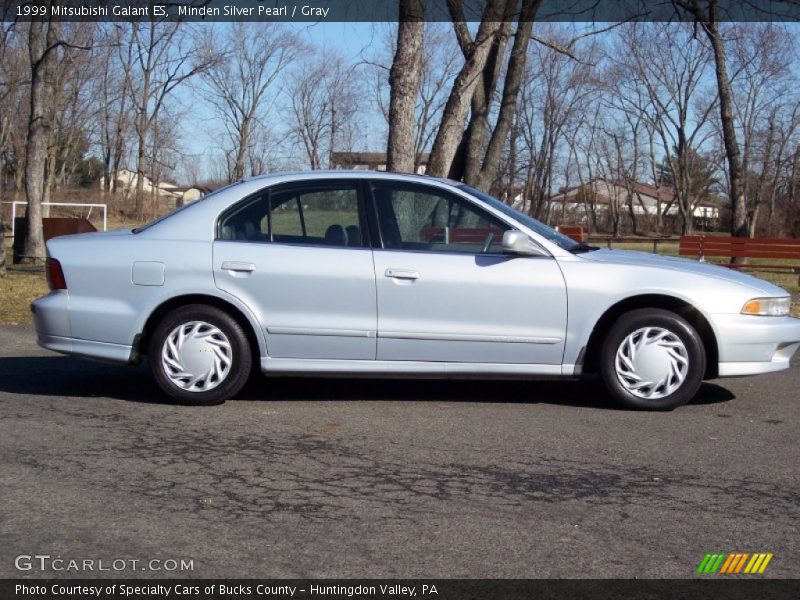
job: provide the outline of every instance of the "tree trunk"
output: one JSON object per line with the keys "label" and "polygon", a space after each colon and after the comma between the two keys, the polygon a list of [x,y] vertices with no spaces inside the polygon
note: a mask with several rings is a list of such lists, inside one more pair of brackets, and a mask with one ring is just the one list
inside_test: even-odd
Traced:
{"label": "tree trunk", "polygon": [[25,173],[25,191],[28,204],[25,214],[26,239],[23,250],[24,262],[29,263],[44,259],[45,255],[42,220],[42,203],[45,191],[45,176],[48,154],[48,142],[50,138],[50,120],[48,112],[49,104],[52,94],[52,67],[55,57],[54,50],[58,36],[58,24],[54,22],[38,22],[34,21],[30,23],[29,38],[29,51],[31,67],[30,114],[29,118]]}
{"label": "tree trunk", "polygon": [[423,44],[425,0],[400,0],[397,47],[390,72],[390,88],[389,129],[387,147],[387,171],[400,172],[414,172],[415,158],[414,128],[416,103],[421,73],[421,59]]}
{"label": "tree trunk", "polygon": [[[458,148],[450,169],[449,177],[458,180],[462,179],[470,185],[478,185],[485,147],[485,136],[489,126],[489,115],[495,90],[505,58],[505,51],[513,15],[516,10],[516,0],[507,0],[503,22],[494,39],[478,83],[474,89],[470,109],[471,114],[469,123],[463,139]],[[463,24],[464,14],[455,8],[455,4],[449,4],[460,47],[465,60],[469,60],[474,48],[474,43],[469,37],[469,31]]]}
{"label": "tree trunk", "polygon": [[[6,251],[4,214],[4,207],[0,202],[0,277],[6,277]],[[8,130],[9,120],[7,116],[0,116],[0,152],[3,152],[5,148],[7,131]],[[5,182],[6,178],[5,165],[0,163],[0,201],[4,200],[5,196]]]}
{"label": "tree trunk", "polygon": [[476,86],[480,81],[480,75],[483,71],[497,35],[503,25],[502,20],[504,2],[500,0],[489,0],[482,16],[482,20],[478,30],[472,52],[457,76],[454,82],[442,115],[442,119],[432,148],[427,173],[437,176],[447,176],[464,133],[464,123]]}
{"label": "tree trunk", "polygon": [[497,179],[502,152],[515,116],[518,98],[527,62],[527,51],[532,30],[533,21],[542,0],[525,0],[521,12],[507,69],[498,119],[490,139],[479,175],[475,183],[478,188],[487,189]]}
{"label": "tree trunk", "polygon": [[233,175],[233,181],[238,181],[244,178],[245,174],[245,156],[249,140],[249,120],[246,119],[242,122],[239,134],[238,146],[235,161],[235,165]]}
{"label": "tree trunk", "polygon": [[142,218],[145,213],[145,203],[144,186],[146,162],[146,147],[147,135],[150,125],[149,107],[151,92],[151,79],[153,75],[153,60],[155,24],[151,22],[149,31],[150,41],[146,62],[143,68],[142,77],[142,91],[138,108],[138,116],[136,125],[137,141],[136,183],[135,194],[135,211],[137,218]]}
{"label": "tree trunk", "polygon": [[729,173],[729,190],[732,214],[731,235],[738,237],[747,237],[749,233],[747,220],[746,199],[744,195],[741,155],[738,142],[736,138],[733,113],[733,103],[730,79],[727,70],[727,58],[723,40],[719,32],[719,26],[717,18],[717,0],[708,0],[708,15],[700,15],[698,10],[694,15],[703,20],[704,29],[714,52],[715,70],[718,91],[723,138]]}
{"label": "tree trunk", "polygon": [[[6,250],[4,215],[4,206],[0,203],[0,278],[5,277],[6,275]],[[3,200],[4,196],[5,174],[1,168],[0,170],[0,200]]]}
{"label": "tree trunk", "polygon": [[[146,164],[146,147],[147,119],[146,109],[139,114],[137,128],[137,139],[138,137],[137,151],[135,201],[135,211],[137,218],[142,218],[145,212],[144,175]],[[142,104],[147,107],[146,101]],[[148,89],[146,84],[145,89]]]}

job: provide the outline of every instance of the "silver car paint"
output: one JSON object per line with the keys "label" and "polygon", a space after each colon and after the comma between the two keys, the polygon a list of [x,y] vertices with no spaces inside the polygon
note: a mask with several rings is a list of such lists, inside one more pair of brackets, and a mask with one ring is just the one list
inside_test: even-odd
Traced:
{"label": "silver car paint", "polygon": [[[550,257],[523,257],[379,250],[374,253],[378,296],[378,330],[377,359],[391,361],[437,361],[493,363],[561,364],[567,320],[566,286],[557,262]],[[419,277],[411,280],[391,276],[397,271],[412,271]]]}
{"label": "silver car paint", "polygon": [[[123,362],[128,360],[137,335],[141,333],[149,316],[164,302],[185,295],[214,296],[242,311],[256,335],[263,370],[276,372],[411,373],[442,375],[571,375],[598,319],[613,305],[632,296],[655,294],[678,298],[696,307],[710,323],[718,341],[721,376],[760,373],[785,368],[800,343],[800,320],[789,317],[754,317],[739,314],[745,302],[755,297],[788,295],[783,289],[746,274],[698,262],[616,250],[602,250],[574,255],[443,180],[386,173],[337,171],[272,175],[250,179],[224,189],[133,235],[129,230],[55,238],[48,243],[48,251],[62,263],[69,291],[54,292],[33,302],[40,344],[53,350]],[[281,182],[320,179],[385,178],[418,182],[457,193],[525,233],[549,253],[549,257],[482,256],[214,241],[216,220],[225,209],[253,192]],[[253,262],[255,271],[244,274],[221,268],[223,262]],[[387,270],[417,271],[419,278],[411,280],[386,276]]]}
{"label": "silver car paint", "polygon": [[[217,240],[214,244],[214,278],[218,287],[236,297],[252,308],[268,337],[268,354],[277,358],[307,358],[374,359],[376,350],[377,314],[372,251],[368,249],[269,244]],[[221,268],[227,261],[253,264],[253,272],[234,271]]]}

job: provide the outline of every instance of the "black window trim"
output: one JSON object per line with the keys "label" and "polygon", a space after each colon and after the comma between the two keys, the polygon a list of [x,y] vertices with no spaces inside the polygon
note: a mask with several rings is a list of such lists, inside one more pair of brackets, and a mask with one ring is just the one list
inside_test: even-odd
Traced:
{"label": "black window trim", "polygon": [[373,178],[364,180],[370,203],[372,221],[370,225],[376,229],[375,238],[379,243],[373,246],[373,250],[381,250],[402,252],[451,255],[462,255],[488,257],[504,257],[508,258],[516,256],[501,251],[484,253],[462,250],[436,250],[401,248],[389,248],[385,246],[377,215],[377,206],[373,191],[373,185],[378,184],[391,185],[403,189],[431,190],[443,196],[449,201],[454,201],[460,204],[465,204],[487,215],[492,219],[504,225],[510,230],[516,230],[516,226],[482,207],[475,201],[448,188],[430,185],[420,182],[405,181],[393,179],[381,179]]}
{"label": "black window trim", "polygon": [[[369,207],[366,201],[364,183],[356,179],[333,179],[313,179],[278,183],[259,189],[225,209],[217,218],[215,226],[215,241],[256,244],[265,244],[360,250],[373,248],[372,242],[373,238]],[[315,244],[274,241],[272,231],[272,192],[292,191],[292,187],[305,190],[316,188],[320,190],[331,189],[352,189],[356,191],[357,206],[362,242],[360,246],[333,246],[325,244]],[[232,213],[262,199],[265,192],[267,197],[268,238],[267,242],[254,240],[230,240],[221,238],[221,229],[223,221]],[[298,194],[294,197],[298,205],[304,237],[306,230],[302,210],[302,204]]]}

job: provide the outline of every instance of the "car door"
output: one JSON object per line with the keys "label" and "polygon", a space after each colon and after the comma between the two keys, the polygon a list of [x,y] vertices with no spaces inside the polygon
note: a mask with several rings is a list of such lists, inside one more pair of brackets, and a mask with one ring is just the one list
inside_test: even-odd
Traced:
{"label": "car door", "polygon": [[567,314],[565,282],[556,261],[550,257],[528,257],[505,255],[501,250],[503,234],[510,226],[467,199],[438,187],[385,180],[373,180],[370,184],[382,245],[374,254],[378,307],[377,360],[432,361],[491,363],[561,364],[564,346]]}
{"label": "car door", "polygon": [[268,355],[273,358],[328,359],[374,359],[376,351],[376,297],[373,258],[369,245],[361,184],[345,180],[314,181],[297,184],[287,184],[266,189],[236,205],[220,217],[213,254],[215,282],[219,288],[240,298],[255,311],[266,333]]}

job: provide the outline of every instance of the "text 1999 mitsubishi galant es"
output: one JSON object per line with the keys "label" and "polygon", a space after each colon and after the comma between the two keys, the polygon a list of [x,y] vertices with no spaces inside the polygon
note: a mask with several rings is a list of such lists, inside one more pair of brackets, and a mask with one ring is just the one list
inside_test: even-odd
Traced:
{"label": "text 1999 mitsubishi galant es", "polygon": [[800,342],[800,320],[789,316],[789,293],[759,278],[701,262],[626,251],[598,249],[577,243],[488,195],[456,182],[431,177],[359,171],[264,175],[228,186],[141,228],[63,237],[49,240],[47,271],[52,291],[32,304],[39,345],[60,352],[135,365],[146,354],[156,381],[168,396],[185,403],[214,405],[238,393],[255,364],[266,374],[528,378],[598,374],[611,394],[627,407],[668,410],[692,399],[703,379],[766,373],[786,369]]}

